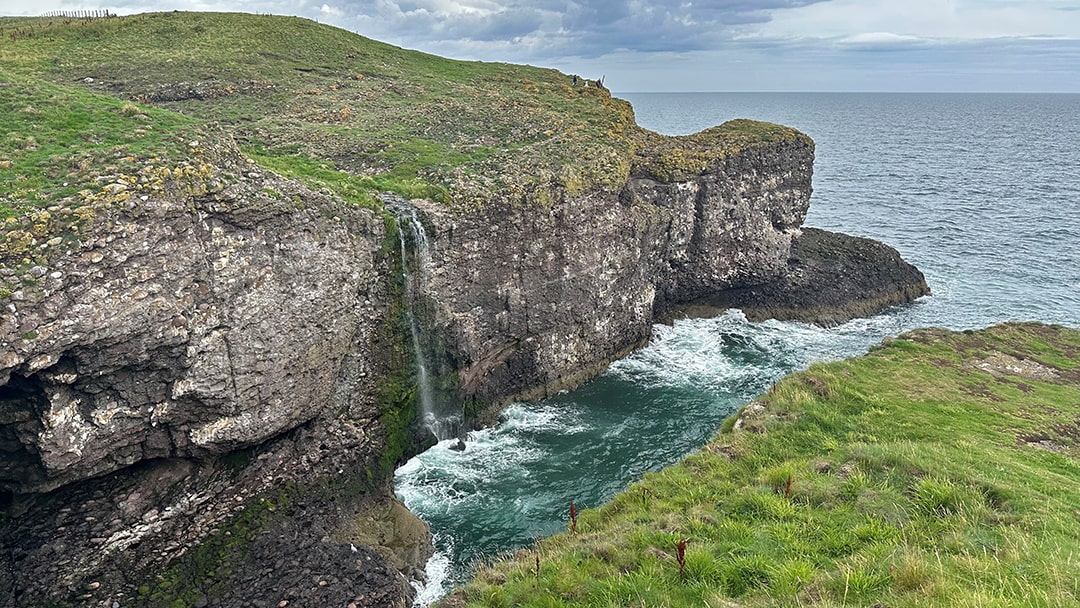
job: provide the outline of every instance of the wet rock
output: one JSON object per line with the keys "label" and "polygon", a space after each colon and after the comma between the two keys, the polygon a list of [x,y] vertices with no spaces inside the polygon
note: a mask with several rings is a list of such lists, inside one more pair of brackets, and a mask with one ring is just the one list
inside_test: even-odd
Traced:
{"label": "wet rock", "polygon": [[681,315],[696,316],[712,316],[730,308],[741,308],[749,320],[758,321],[770,318],[781,320],[798,320],[826,326],[836,325],[858,317],[872,316],[891,306],[906,304],[931,293],[923,275],[915,266],[904,261],[895,249],[877,241],[813,228],[804,228],[793,243],[791,254],[783,273],[774,279],[764,283],[721,291],[668,312],[667,319]]}

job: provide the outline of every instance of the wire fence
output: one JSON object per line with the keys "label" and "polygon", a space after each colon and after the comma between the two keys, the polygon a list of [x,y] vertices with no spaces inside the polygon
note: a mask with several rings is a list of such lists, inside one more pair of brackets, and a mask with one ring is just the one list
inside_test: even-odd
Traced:
{"label": "wire fence", "polygon": [[59,17],[66,18],[89,19],[114,17],[118,15],[112,13],[107,9],[98,9],[94,10],[78,10],[72,11],[62,10],[46,12],[41,15],[43,17]]}

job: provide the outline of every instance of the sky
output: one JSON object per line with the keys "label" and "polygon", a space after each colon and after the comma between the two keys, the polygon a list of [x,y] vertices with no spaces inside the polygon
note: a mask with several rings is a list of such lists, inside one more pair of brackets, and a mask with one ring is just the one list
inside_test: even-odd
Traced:
{"label": "sky", "polygon": [[603,77],[608,88],[618,92],[673,91],[911,91],[1080,92],[1080,0],[290,0],[105,0],[0,0],[0,15],[38,15],[48,11],[108,8],[119,14],[166,10],[234,11],[302,16],[396,45],[460,59],[503,61],[551,67],[593,79]]}

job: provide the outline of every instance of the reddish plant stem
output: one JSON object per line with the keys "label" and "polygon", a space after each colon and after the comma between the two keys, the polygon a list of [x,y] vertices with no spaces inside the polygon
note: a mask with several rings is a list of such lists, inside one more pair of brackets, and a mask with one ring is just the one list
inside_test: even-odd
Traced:
{"label": "reddish plant stem", "polygon": [[687,539],[681,539],[677,542],[676,555],[680,576],[684,575],[686,562],[685,557],[687,543]]}

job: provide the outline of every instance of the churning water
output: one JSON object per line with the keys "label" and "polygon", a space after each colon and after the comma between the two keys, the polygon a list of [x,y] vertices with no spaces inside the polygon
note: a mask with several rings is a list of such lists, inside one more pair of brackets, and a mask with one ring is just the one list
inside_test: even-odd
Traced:
{"label": "churning water", "polygon": [[688,134],[738,116],[766,120],[798,127],[816,140],[815,189],[807,225],[876,238],[891,244],[925,273],[934,295],[911,305],[828,330],[797,323],[750,323],[737,311],[715,319],[685,320],[656,328],[653,342],[580,389],[544,401],[511,406],[498,426],[470,434],[466,452],[454,452],[444,441],[399,468],[395,481],[399,499],[430,523],[439,553],[428,565],[429,580],[418,601],[425,605],[468,576],[473,564],[566,528],[568,503],[597,507],[646,471],[659,469],[704,444],[724,418],[785,374],[815,362],[857,355],[884,337],[918,327],[976,328],[1008,320],[1038,320],[1080,327],[1080,145],[1080,95],[959,94],[621,94],[634,104],[639,125],[667,134]]}

